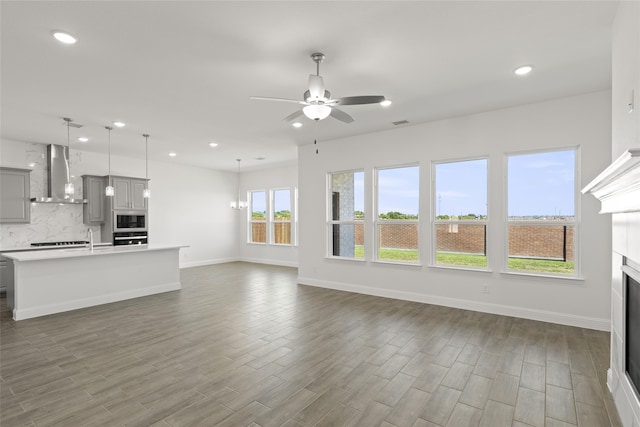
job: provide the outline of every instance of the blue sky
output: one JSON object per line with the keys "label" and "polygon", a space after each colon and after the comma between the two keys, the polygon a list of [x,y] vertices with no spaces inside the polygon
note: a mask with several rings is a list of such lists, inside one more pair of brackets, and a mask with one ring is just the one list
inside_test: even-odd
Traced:
{"label": "blue sky", "polygon": [[[274,204],[275,212],[285,210],[291,211],[291,205],[290,190],[273,190]],[[252,212],[266,212],[266,193],[262,191],[258,192],[252,192]]]}
{"label": "blue sky", "polygon": [[[569,150],[508,156],[508,216],[548,216],[559,215],[574,216],[575,166],[575,150]],[[487,159],[474,160],[436,164],[436,186],[435,191],[436,215],[465,215],[471,213],[478,215],[487,215]],[[410,214],[418,214],[419,174],[418,166],[402,168],[384,169],[378,170],[379,212],[397,211]],[[355,210],[364,210],[364,172],[358,172],[354,174],[355,188]],[[425,196],[431,192],[423,189],[421,196]],[[491,191],[503,192],[502,186]]]}
{"label": "blue sky", "polygon": [[554,215],[573,216],[575,207],[575,150],[569,150],[513,156],[509,156],[508,173],[508,216],[530,216],[534,215],[549,216]]}
{"label": "blue sky", "polygon": [[436,165],[436,215],[453,215],[457,216],[470,214],[481,215],[487,215],[487,159],[482,159],[447,163],[440,163]]}

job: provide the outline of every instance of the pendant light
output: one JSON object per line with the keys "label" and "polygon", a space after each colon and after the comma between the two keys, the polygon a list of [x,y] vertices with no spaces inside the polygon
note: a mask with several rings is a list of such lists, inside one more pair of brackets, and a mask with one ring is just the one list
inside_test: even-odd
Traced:
{"label": "pendant light", "polygon": [[67,171],[67,181],[64,186],[65,198],[71,198],[74,194],[74,185],[71,181],[70,164],[70,124],[73,120],[69,118],[62,118],[66,122],[67,128],[67,154],[68,160],[65,162]]}
{"label": "pendant light", "polygon": [[232,209],[241,210],[247,207],[248,205],[247,201],[242,201],[240,195],[240,165],[241,159],[236,159],[238,163],[238,196],[236,200],[235,201],[231,201],[231,207]]}
{"label": "pendant light", "polygon": [[145,184],[145,188],[143,191],[143,197],[148,200],[151,196],[149,188],[148,177],[148,139],[150,135],[148,134],[144,134],[142,135],[145,139],[145,180],[146,178]]}
{"label": "pendant light", "polygon": [[110,126],[104,126],[106,127],[104,128],[108,130],[108,184],[105,189],[105,195],[109,197],[113,197],[114,195],[114,188],[111,184],[111,157],[110,153],[111,141],[111,130],[114,128]]}

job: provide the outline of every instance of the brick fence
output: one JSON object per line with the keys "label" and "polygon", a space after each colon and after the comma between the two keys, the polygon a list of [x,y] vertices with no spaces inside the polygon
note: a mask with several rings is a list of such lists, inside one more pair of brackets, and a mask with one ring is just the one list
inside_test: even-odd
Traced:
{"label": "brick fence", "polygon": [[[560,225],[538,226],[519,225],[510,227],[509,236],[509,256],[519,257],[551,259],[565,259],[572,262],[574,258],[574,228]],[[485,226],[476,224],[438,224],[436,228],[437,251],[477,254],[485,254]],[[418,249],[418,224],[381,224],[380,229],[380,247],[386,248],[413,249]],[[363,227],[355,227],[355,245],[360,245],[364,244]]]}

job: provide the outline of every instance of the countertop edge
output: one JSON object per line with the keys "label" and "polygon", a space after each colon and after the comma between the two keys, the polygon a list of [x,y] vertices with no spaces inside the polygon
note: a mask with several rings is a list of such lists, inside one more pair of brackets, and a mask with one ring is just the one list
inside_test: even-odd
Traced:
{"label": "countertop edge", "polygon": [[92,252],[89,249],[79,248],[27,251],[21,251],[10,253],[3,253],[3,257],[10,259],[16,262],[24,262],[50,260],[85,257],[104,256],[134,253],[151,252],[165,250],[186,248],[190,245],[173,245],[159,246],[137,245],[121,246],[104,247],[99,250]]}

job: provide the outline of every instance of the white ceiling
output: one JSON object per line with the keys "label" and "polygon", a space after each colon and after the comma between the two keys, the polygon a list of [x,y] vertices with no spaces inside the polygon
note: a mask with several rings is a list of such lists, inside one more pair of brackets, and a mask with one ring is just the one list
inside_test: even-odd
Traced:
{"label": "white ceiling", "polygon": [[[71,149],[106,152],[107,132],[103,127],[118,119],[128,124],[112,132],[112,153],[144,158],[144,133],[149,133],[150,158],[218,169],[235,170],[238,157],[247,169],[296,161],[298,145],[312,143],[317,131],[319,141],[394,128],[393,121],[407,120],[412,124],[610,88],[611,26],[618,2],[607,1],[469,1],[412,1],[343,1],[254,2],[232,1],[1,1],[1,137],[26,142],[67,144],[62,117],[69,117],[85,127],[71,130]],[[307,88],[308,75],[316,71],[309,54],[319,50],[327,55],[319,71],[333,96],[384,95],[394,103],[389,108],[373,105],[341,107],[356,119],[351,125],[329,118],[317,124],[305,118],[303,127],[297,130],[281,120],[299,107],[294,104],[249,100],[250,95],[299,99]],[[62,45],[49,35],[52,29],[63,29],[80,37],[76,45]],[[536,68],[527,78],[513,75],[514,67],[532,63]],[[73,139],[80,135],[92,138],[85,144]],[[173,160],[166,155],[171,150],[179,153]],[[215,150],[207,145],[213,140],[220,144]]]}

